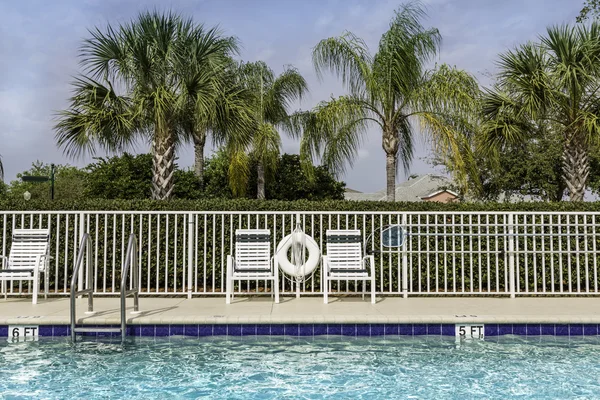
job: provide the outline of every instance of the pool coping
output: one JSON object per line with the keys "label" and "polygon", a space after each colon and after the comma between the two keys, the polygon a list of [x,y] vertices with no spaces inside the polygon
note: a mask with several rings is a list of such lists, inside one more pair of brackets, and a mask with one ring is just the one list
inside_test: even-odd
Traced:
{"label": "pool coping", "polygon": [[[479,297],[461,298],[378,298],[376,305],[358,298],[333,298],[330,304],[323,304],[322,298],[311,297],[293,298],[282,298],[281,304],[276,304],[268,298],[237,297],[232,304],[226,305],[223,297],[185,298],[145,297],[140,299],[140,314],[131,314],[132,300],[128,299],[127,324],[132,326],[157,325],[227,325],[344,324],[433,324],[560,324],[600,324],[600,298],[483,298]],[[69,298],[40,299],[38,305],[31,305],[31,298],[11,298],[0,301],[0,326],[32,324],[41,326],[48,325],[70,325]],[[85,314],[87,307],[87,298],[77,299],[77,324],[90,326],[99,325],[120,325],[119,297],[96,297],[94,301],[95,314]]]}

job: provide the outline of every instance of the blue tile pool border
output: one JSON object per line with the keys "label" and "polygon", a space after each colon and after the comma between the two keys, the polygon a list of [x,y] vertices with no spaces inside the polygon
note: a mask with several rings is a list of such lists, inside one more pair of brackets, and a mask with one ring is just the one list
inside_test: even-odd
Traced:
{"label": "blue tile pool border", "polygon": [[[158,337],[175,336],[199,337],[214,336],[234,336],[279,335],[304,337],[329,335],[363,337],[400,336],[455,336],[455,324],[332,324],[185,324],[129,325],[127,335],[132,336]],[[485,324],[485,337],[491,337],[507,335],[530,336],[548,335],[553,336],[598,336],[600,332],[600,324],[581,324]],[[40,325],[38,334],[42,337],[57,337],[70,335],[70,325]],[[120,336],[118,333],[91,333],[83,334],[87,336]],[[8,326],[0,324],[0,337],[8,337]],[[119,327],[115,325],[101,325],[104,327],[108,326]]]}

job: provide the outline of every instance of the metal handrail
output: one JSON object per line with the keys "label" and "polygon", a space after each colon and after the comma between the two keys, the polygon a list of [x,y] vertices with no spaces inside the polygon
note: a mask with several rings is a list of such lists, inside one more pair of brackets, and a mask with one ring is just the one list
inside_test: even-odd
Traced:
{"label": "metal handrail", "polygon": [[[137,240],[136,236],[133,232],[129,238],[125,260],[122,270],[120,295],[121,297],[121,328],[122,340],[124,340],[126,335],[126,297],[133,294],[134,298],[134,312],[139,312],[139,302],[138,298],[139,292],[139,281],[138,276],[139,272],[138,263]],[[133,265],[133,288],[130,290],[126,290],[128,273],[132,263]]]}
{"label": "metal handrail", "polygon": [[[93,312],[93,276],[91,272],[91,248],[92,244],[91,239],[88,233],[84,233],[81,240],[78,254],[72,275],[70,290],[70,308],[71,330],[71,337],[74,342],[76,339],[76,334],[75,330],[76,322],[76,297],[80,295],[87,294],[88,296],[88,312]],[[85,255],[86,261],[87,287],[82,290],[76,290],[79,278],[79,271]]]}

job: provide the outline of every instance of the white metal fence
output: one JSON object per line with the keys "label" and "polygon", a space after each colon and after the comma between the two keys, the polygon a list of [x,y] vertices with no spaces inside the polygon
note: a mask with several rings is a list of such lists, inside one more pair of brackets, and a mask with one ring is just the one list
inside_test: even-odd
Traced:
{"label": "white metal fence", "polygon": [[[321,249],[325,248],[325,230],[330,229],[360,229],[370,251],[375,251],[377,293],[392,295],[598,295],[598,256],[600,229],[600,213],[415,212],[114,212],[0,212],[0,254],[8,254],[13,228],[51,228],[50,294],[68,295],[71,273],[82,233],[88,232],[92,239],[95,294],[117,295],[120,289],[120,274],[129,234],[135,232],[138,238],[140,293],[148,295],[224,295],[226,256],[231,252],[235,228],[266,228],[273,232],[273,249],[280,240],[294,229],[297,214],[306,233],[314,237]],[[403,225],[408,233],[405,247],[381,254],[380,228],[393,224]],[[322,294],[320,277],[322,271],[318,270],[311,278],[302,284],[301,293],[306,294]],[[235,290],[245,293],[270,293],[265,281],[245,282]],[[362,285],[343,281],[333,283],[334,291],[351,294],[362,291]],[[29,292],[28,287],[15,282],[10,288],[9,296]],[[280,282],[283,293],[296,293],[289,280]]]}

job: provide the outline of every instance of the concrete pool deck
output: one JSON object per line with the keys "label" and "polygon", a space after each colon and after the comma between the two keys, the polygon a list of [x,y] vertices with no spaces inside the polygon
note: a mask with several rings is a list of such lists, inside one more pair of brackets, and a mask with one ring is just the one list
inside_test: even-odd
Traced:
{"label": "concrete pool deck", "polygon": [[[127,298],[127,323],[136,325],[155,324],[297,324],[342,323],[379,324],[383,323],[438,324],[477,323],[600,324],[600,298],[482,298],[466,297],[424,298],[415,297],[406,299],[394,297],[379,298],[374,305],[359,297],[331,298],[329,304],[324,305],[322,297],[304,297],[300,298],[282,297],[280,304],[275,304],[270,297],[236,297],[231,305],[226,305],[223,296],[206,298],[172,298],[140,297],[140,314],[131,314],[133,307],[133,298]],[[40,299],[37,305],[31,305],[31,298],[9,298],[0,300],[0,325],[57,325],[70,323],[69,297]],[[119,298],[95,297],[94,302],[95,315],[87,315],[87,298],[77,299],[77,323],[93,325],[120,325]]]}

